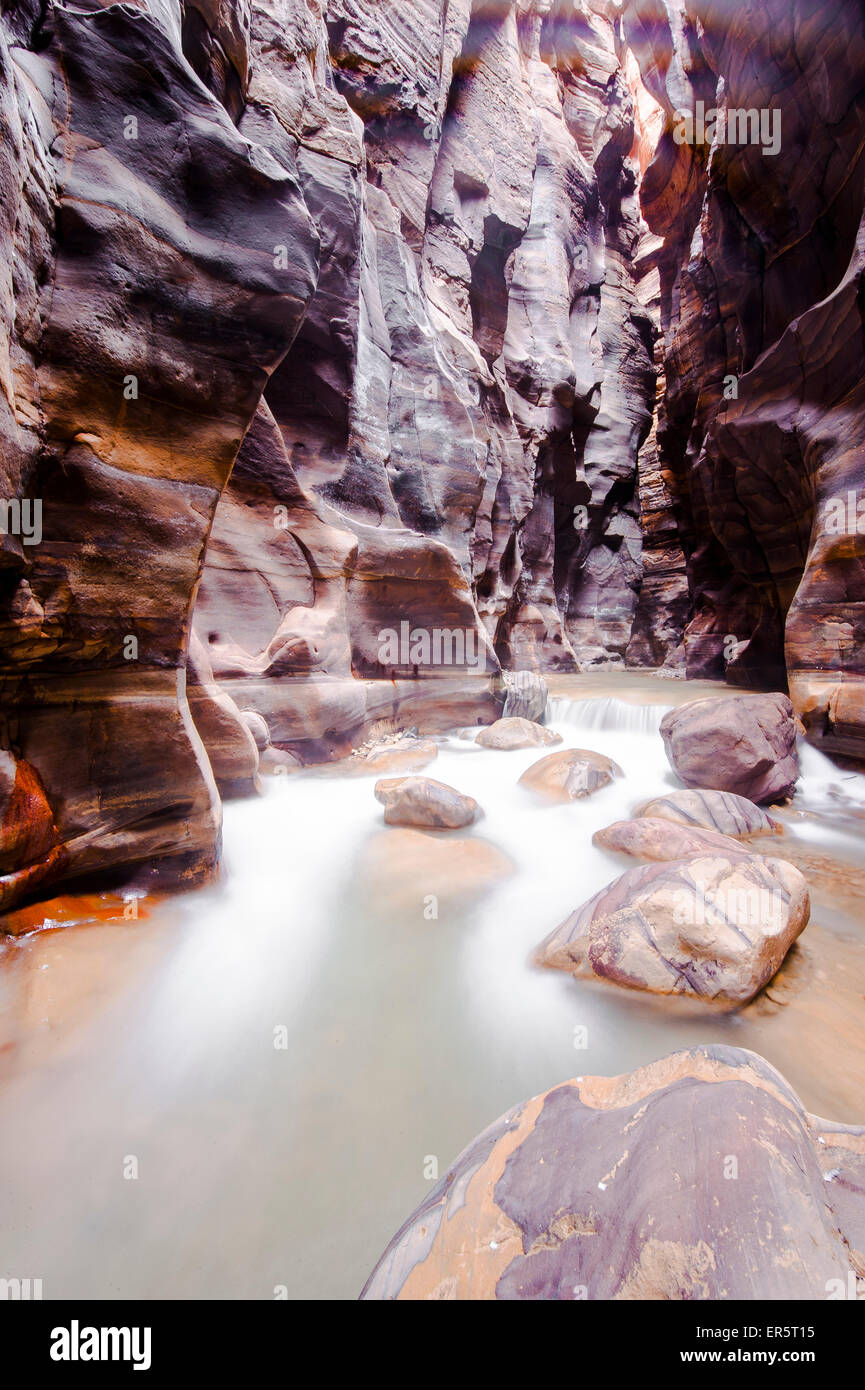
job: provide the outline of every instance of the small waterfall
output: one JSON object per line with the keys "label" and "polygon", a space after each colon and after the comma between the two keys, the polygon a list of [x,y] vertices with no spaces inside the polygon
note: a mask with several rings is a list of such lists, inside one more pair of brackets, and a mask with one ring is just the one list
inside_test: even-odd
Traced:
{"label": "small waterfall", "polygon": [[611,730],[634,733],[657,733],[663,718],[671,706],[646,704],[638,705],[612,697],[578,700],[563,698],[549,698],[546,720],[549,725],[562,724],[593,730]]}

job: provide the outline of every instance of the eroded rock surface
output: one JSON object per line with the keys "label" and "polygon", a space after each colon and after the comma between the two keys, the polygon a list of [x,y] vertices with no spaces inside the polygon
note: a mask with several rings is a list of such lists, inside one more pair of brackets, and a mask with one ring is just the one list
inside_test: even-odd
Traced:
{"label": "eroded rock surface", "polygon": [[601,848],[653,861],[669,861],[700,857],[712,853],[720,854],[727,858],[750,854],[752,850],[731,837],[716,831],[677,823],[668,818],[645,815],[635,819],[617,822],[598,831],[592,836],[592,843]]}
{"label": "eroded rock surface", "polygon": [[[433,733],[509,715],[542,719],[541,673],[639,665],[783,688],[785,679],[811,738],[852,754],[865,752],[860,466],[865,429],[862,314],[865,22],[855,0],[832,6],[770,0],[756,19],[707,0],[619,7],[602,0],[287,0],[73,7],[8,0],[0,19],[0,495],[8,525],[0,533],[0,747],[37,771],[62,846],[48,875],[90,874],[149,864],[168,881],[197,881],[213,870],[221,833],[218,789],[255,785],[249,744],[187,663],[193,623],[215,683],[235,706],[266,721],[270,748],[305,763],[345,757],[383,720]],[[700,100],[780,111],[781,148],[674,143],[675,112]]]}
{"label": "eroded rock surface", "polygon": [[609,784],[615,777],[624,775],[618,765],[605,755],[582,749],[570,749],[548,755],[530,766],[519,779],[520,784],[545,802],[567,802],[583,798]]}
{"label": "eroded rock surface", "polygon": [[782,833],[782,826],[760,807],[746,798],[733,793],[711,790],[689,790],[672,792],[643,804],[636,812],[636,816],[665,819],[684,825],[715,831],[735,839],[743,840],[758,836]]}
{"label": "eroded rock surface", "polygon": [[791,798],[800,773],[796,742],[801,727],[788,697],[778,694],[698,700],[674,708],[665,715],[659,728],[671,766],[686,786],[734,793],[761,804],[782,801]]}
{"label": "eroded rock surface", "polygon": [[540,964],[659,994],[689,995],[712,1002],[740,1005],[749,1001],[776,973],[790,947],[808,923],[810,904],[806,881],[798,869],[786,861],[736,853],[730,859],[716,853],[688,860],[650,864],[630,870],[603,889],[562,923],[540,946],[537,958]]}
{"label": "eroded rock surface", "polygon": [[[682,651],[689,676],[726,676],[739,685],[789,690],[812,740],[861,757],[865,754],[865,596],[862,535],[865,423],[865,345],[862,286],[865,263],[865,150],[861,137],[865,108],[865,13],[859,1],[766,0],[757,11],[706,0],[625,6],[622,27],[646,86],[663,110],[663,131],[644,172],[640,193],[642,211],[657,240],[654,258],[660,277],[662,398],[657,431],[658,509],[648,513],[653,528],[674,513],[666,593],[675,595],[675,542],[683,551],[689,591]],[[698,102],[725,118],[677,144],[676,113],[695,116]],[[730,113],[754,111],[765,126],[758,138],[728,138]],[[644,660],[650,639],[635,656]]]}
{"label": "eroded rock surface", "polygon": [[519,717],[506,717],[481,731],[476,737],[475,742],[481,747],[505,751],[554,745],[562,742],[561,736],[539,724],[528,719]]}
{"label": "eroded rock surface", "polygon": [[408,777],[380,780],[374,790],[376,798],[385,808],[385,820],[388,825],[413,827],[427,829],[455,830],[471,825],[477,817],[480,808],[474,799],[459,792],[453,787],[430,778]]}
{"label": "eroded rock surface", "polygon": [[[675,1054],[624,1076],[577,1078],[511,1109],[469,1145],[391,1242],[362,1292],[368,1300],[609,1300],[822,1300],[861,1274],[865,1226],[865,1129],[829,1124],[808,1114],[784,1078],[754,1052],[713,1045]],[[737,1180],[730,1180],[730,1156],[735,1156]],[[838,1171],[832,1184],[823,1179],[828,1168]]]}

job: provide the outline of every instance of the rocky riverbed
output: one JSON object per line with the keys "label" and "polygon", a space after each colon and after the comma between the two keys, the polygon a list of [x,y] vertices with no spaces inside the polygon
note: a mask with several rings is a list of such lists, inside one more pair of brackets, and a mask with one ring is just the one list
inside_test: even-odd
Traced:
{"label": "rocky riverbed", "polygon": [[[555,683],[546,727],[562,744],[505,751],[478,746],[474,729],[434,737],[435,757],[420,770],[476,801],[481,813],[471,825],[447,831],[389,825],[374,792],[382,771],[330,768],[270,777],[263,798],[232,803],[226,817],[224,874],[220,886],[164,901],[137,899],[137,919],[120,899],[57,900],[4,947],[2,1085],[8,1247],[16,1259],[36,1260],[57,1295],[268,1297],[283,1284],[292,1296],[357,1297],[388,1242],[416,1206],[427,1201],[457,1155],[499,1115],[574,1078],[621,1076],[703,1047],[723,1067],[754,1066],[737,1052],[757,1053],[798,1097],[796,1105],[831,1125],[865,1126],[865,951],[860,928],[865,882],[859,859],[865,776],[842,771],[800,742],[801,776],[792,802],[765,808],[782,831],[737,844],[795,865],[807,881],[811,916],[772,979],[750,1003],[731,1009],[539,968],[534,957],[542,938],[635,861],[592,843],[594,834],[678,787],[659,729],[666,708],[720,688],[639,678],[592,677]],[[579,748],[614,759],[623,775],[574,800],[547,804],[519,782],[526,769],[553,751]],[[721,1269],[702,1270],[699,1296],[720,1296]],[[573,1160],[578,1169],[595,1148],[573,1132]],[[121,1168],[127,1155],[138,1161],[140,1180],[126,1183]],[[785,1296],[814,1296],[813,1272]],[[853,1202],[856,1183],[837,1175],[830,1181]],[[758,1281],[728,1285],[747,1297],[759,1292]],[[51,1182],[59,1150],[68,1182]],[[684,1244],[714,1243],[708,1227]],[[630,1291],[652,1288],[645,1270]]]}

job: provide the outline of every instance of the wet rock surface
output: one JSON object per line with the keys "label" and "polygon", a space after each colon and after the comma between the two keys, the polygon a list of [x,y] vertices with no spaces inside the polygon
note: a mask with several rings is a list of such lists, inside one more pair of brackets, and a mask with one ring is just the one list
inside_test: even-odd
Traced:
{"label": "wet rock surface", "polygon": [[736,839],[747,839],[757,836],[781,833],[782,826],[760,807],[746,798],[733,793],[710,790],[675,791],[653,799],[639,807],[636,813],[638,817],[662,818],[679,824],[712,830]]}
{"label": "wet rock surface", "polygon": [[660,730],[671,766],[687,786],[731,792],[761,804],[783,801],[792,797],[800,772],[795,740],[801,728],[788,696],[773,694],[702,700],[678,706],[663,718]]}
{"label": "wet rock surface", "polygon": [[527,769],[519,779],[519,783],[541,800],[550,803],[571,801],[581,799],[608,785],[614,778],[624,774],[613,760],[602,754],[583,749],[573,749],[547,755]]}
{"label": "wet rock surface", "polygon": [[711,830],[677,823],[669,819],[645,815],[636,819],[617,822],[598,831],[592,836],[592,843],[597,847],[653,861],[666,861],[700,857],[709,854],[718,854],[728,858],[751,854],[751,849],[730,836]]}
{"label": "wet rock surface", "polygon": [[[851,1271],[855,1286],[865,1220],[861,1196],[865,1167],[865,1129],[828,1124],[808,1114],[784,1078],[759,1056],[736,1048],[712,1045],[674,1054],[622,1077],[578,1077],[511,1109],[468,1146],[394,1238],[365,1285],[364,1299],[473,1300],[735,1299],[824,1300],[834,1279],[845,1288]],[[837,1170],[837,1182],[828,1185],[822,1175],[828,1164]],[[738,1181],[730,1181],[732,1156]]]}
{"label": "wet rock surface", "polygon": [[556,928],[537,950],[539,964],[659,994],[689,995],[709,1001],[737,1005],[749,1002],[775,975],[791,945],[806,927],[811,909],[806,880],[796,867],[784,861],[737,853],[728,859],[719,854],[634,868],[604,888]]}
{"label": "wet rock surface", "polygon": [[430,829],[453,830],[467,827],[475,821],[480,810],[477,802],[448,785],[430,778],[407,777],[382,780],[376,783],[374,790],[376,798],[385,807],[384,818],[388,825]]}
{"label": "wet rock surface", "polygon": [[481,747],[505,751],[555,745],[562,741],[561,736],[537,723],[523,717],[506,717],[481,731],[476,737],[475,742]]}

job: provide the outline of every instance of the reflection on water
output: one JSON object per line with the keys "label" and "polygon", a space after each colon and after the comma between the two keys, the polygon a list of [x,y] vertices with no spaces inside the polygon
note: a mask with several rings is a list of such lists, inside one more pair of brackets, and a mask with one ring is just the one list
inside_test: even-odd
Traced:
{"label": "reflection on water", "polygon": [[[430,1157],[443,1169],[468,1140],[509,1106],[571,1075],[623,1072],[682,1046],[715,1039],[761,1051],[783,1069],[811,1107],[843,1121],[864,1121],[861,1050],[832,1065],[845,1030],[861,1024],[862,948],[847,912],[827,902],[774,992],[738,1017],[699,1013],[532,967],[532,948],[572,909],[629,864],[590,845],[593,832],[674,784],[656,729],[669,693],[655,683],[652,708],[608,696],[571,705],[557,696],[550,714],[566,746],[586,746],[612,756],[627,775],[580,804],[541,808],[516,780],[545,750],[492,753],[457,735],[444,741],[430,774],[477,798],[486,814],[472,832],[507,852],[517,872],[473,909],[424,918],[424,884],[417,884],[417,909],[385,918],[363,894],[364,845],[383,825],[371,778],[320,777],[315,772],[271,780],[263,798],[225,808],[225,875],[221,885],[156,908],[148,923],[47,933],[14,946],[4,976],[8,1035],[0,1100],[4,1186],[1,1273],[42,1278],[46,1297],[270,1297],[279,1285],[292,1297],[355,1297],[388,1239],[426,1192]],[[839,785],[854,808],[865,803],[865,778],[842,773],[808,748],[801,802],[818,814],[786,818],[800,849],[857,855],[857,840],[820,820]]]}

